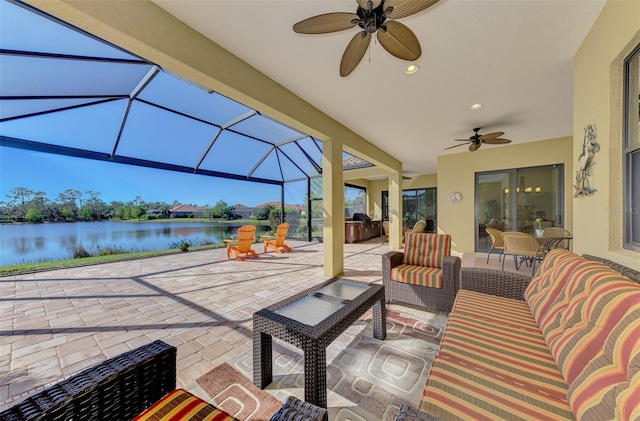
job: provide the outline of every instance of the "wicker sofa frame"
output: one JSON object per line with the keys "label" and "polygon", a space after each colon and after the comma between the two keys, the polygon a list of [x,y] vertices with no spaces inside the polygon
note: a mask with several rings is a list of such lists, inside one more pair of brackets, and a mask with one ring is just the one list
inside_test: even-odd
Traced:
{"label": "wicker sofa frame", "polygon": [[443,259],[442,266],[443,288],[434,288],[398,282],[391,279],[391,269],[401,264],[403,260],[404,253],[400,251],[392,251],[385,253],[382,257],[382,266],[383,284],[385,288],[385,298],[387,303],[394,301],[399,303],[408,304],[421,307],[427,307],[442,311],[450,312],[459,288],[459,276],[461,265],[461,259],[456,256],[448,256]]}
{"label": "wicker sofa frame", "polygon": [[[493,269],[473,268],[462,268],[460,271],[460,288],[492,295],[524,301],[524,293],[532,278],[522,274],[501,271]],[[395,421],[443,421],[430,414],[420,411],[408,404],[403,404]],[[608,266],[632,280],[640,284],[640,272],[615,262],[595,256],[584,254],[583,257],[602,263]]]}
{"label": "wicker sofa frame", "polygon": [[[176,348],[158,340],[95,365],[49,387],[0,413],[0,421],[37,420],[61,421],[66,420],[82,421],[111,420],[116,421],[131,420],[176,387]],[[292,395],[270,420],[327,420],[326,410],[299,400]]]}

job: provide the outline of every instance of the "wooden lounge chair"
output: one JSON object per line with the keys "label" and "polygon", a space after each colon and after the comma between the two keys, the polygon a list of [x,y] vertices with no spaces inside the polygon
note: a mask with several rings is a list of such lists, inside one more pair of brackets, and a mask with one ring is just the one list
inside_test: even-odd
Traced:
{"label": "wooden lounge chair", "polygon": [[[251,225],[247,225],[239,228],[237,234],[239,239],[235,240],[225,239],[224,241],[227,246],[227,258],[229,259],[232,253],[237,260],[242,260],[242,256],[247,257],[250,255],[258,259],[257,253],[253,250],[252,246],[255,239],[255,235],[256,227]],[[237,245],[231,245],[236,241]]]}
{"label": "wooden lounge chair", "polygon": [[282,253],[282,249],[289,251],[293,250],[284,242],[288,233],[289,223],[285,223],[279,224],[276,231],[275,239],[270,239],[274,236],[267,235],[263,236],[264,240],[264,252],[266,253],[269,248],[273,249],[277,253]]}

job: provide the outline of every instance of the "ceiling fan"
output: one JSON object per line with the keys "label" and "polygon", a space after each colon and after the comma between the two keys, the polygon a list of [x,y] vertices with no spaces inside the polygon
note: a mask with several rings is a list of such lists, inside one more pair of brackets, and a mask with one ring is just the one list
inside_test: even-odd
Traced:
{"label": "ceiling fan", "polygon": [[321,34],[335,32],[359,26],[362,30],[354,36],[344,51],[340,65],[340,76],[346,77],[356,68],[367,50],[373,33],[377,33],[377,38],[381,45],[391,54],[401,59],[413,61],[419,58],[421,54],[420,44],[414,33],[406,26],[392,19],[399,19],[419,12],[438,2],[440,0],[356,0],[358,4],[357,13],[341,12],[327,13],[305,19],[295,24],[292,29],[297,33],[308,34]]}
{"label": "ceiling fan", "polygon": [[455,141],[463,141],[468,143],[455,145],[444,149],[445,150],[469,144],[469,150],[473,152],[474,151],[480,148],[483,143],[490,144],[506,144],[512,141],[508,139],[500,138],[500,136],[504,135],[504,132],[495,132],[482,135],[478,133],[481,128],[475,128],[472,130],[476,133],[468,139],[455,139]]}

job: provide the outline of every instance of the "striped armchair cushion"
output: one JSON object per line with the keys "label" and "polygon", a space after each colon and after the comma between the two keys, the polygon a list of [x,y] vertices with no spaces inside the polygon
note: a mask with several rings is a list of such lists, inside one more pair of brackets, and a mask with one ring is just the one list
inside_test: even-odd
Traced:
{"label": "striped armchair cushion", "polygon": [[152,406],[136,417],[132,421],[176,421],[181,420],[204,421],[235,421],[235,418],[223,411],[182,389],[177,389],[170,392]]}
{"label": "striped armchair cushion", "polygon": [[405,240],[403,260],[402,264],[442,268],[442,262],[444,258],[450,255],[451,251],[451,235],[445,234],[405,233]]}
{"label": "striped armchair cushion", "polygon": [[413,265],[401,264],[391,269],[390,276],[392,280],[409,284],[441,289],[443,286],[443,282],[442,269],[434,267],[429,267]]}

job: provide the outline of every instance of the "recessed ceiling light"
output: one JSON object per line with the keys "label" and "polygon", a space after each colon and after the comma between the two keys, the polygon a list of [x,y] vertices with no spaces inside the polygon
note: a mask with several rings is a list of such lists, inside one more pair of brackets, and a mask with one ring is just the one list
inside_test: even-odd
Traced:
{"label": "recessed ceiling light", "polygon": [[474,104],[470,107],[473,110],[475,110],[480,108],[484,105],[480,103],[476,103]]}
{"label": "recessed ceiling light", "polygon": [[405,73],[408,74],[412,74],[416,73],[419,69],[419,66],[415,65],[410,65],[405,69]]}

